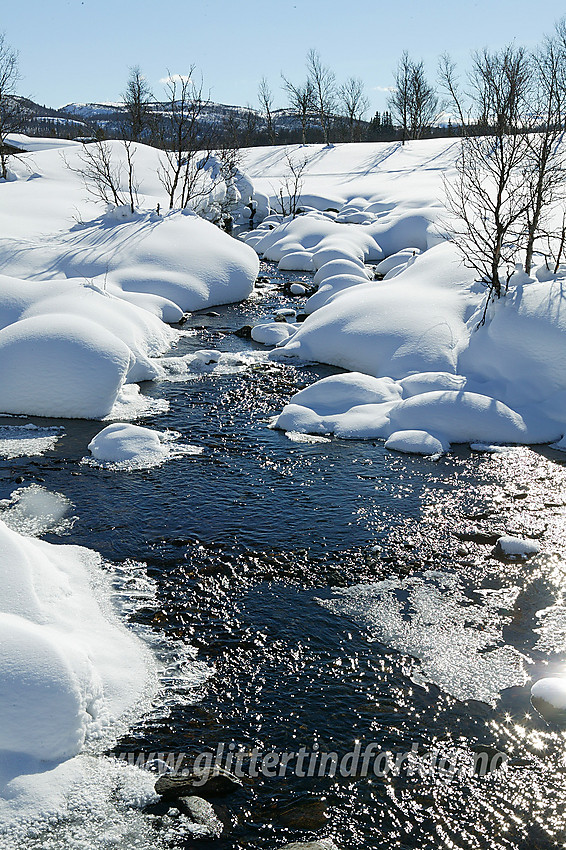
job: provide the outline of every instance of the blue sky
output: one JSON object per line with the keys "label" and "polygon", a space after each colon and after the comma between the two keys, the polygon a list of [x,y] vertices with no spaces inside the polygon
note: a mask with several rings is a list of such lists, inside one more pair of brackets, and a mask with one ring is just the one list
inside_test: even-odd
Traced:
{"label": "blue sky", "polygon": [[276,106],[286,106],[280,86],[280,71],[296,82],[303,78],[306,51],[313,46],[341,80],[353,75],[363,78],[373,111],[385,108],[385,88],[393,83],[392,72],[404,48],[416,59],[423,59],[434,78],[437,57],[446,50],[464,67],[473,48],[498,48],[511,41],[532,48],[566,11],[565,4],[551,0],[535,3],[530,0],[481,0],[449,4],[435,0],[397,2],[378,0],[269,0],[209,1],[179,0],[136,0],[32,0],[5,4],[0,24],[10,44],[19,51],[22,79],[19,92],[54,108],[73,101],[118,101],[131,65],[139,64],[158,96],[167,72],[184,74],[193,62],[202,72],[205,86],[217,102],[256,106],[258,80],[265,74],[276,96]]}

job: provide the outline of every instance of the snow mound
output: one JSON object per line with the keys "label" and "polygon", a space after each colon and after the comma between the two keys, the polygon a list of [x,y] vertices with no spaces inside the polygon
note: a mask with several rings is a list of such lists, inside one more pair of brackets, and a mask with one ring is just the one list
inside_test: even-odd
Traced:
{"label": "snow mound", "polygon": [[366,280],[371,277],[362,262],[345,258],[328,261],[328,262],[320,266],[313,278],[313,284],[318,286],[324,282],[329,278],[338,275],[347,274],[351,276]]}
{"label": "snow mound", "polygon": [[65,636],[45,625],[38,625],[14,614],[2,613],[0,619],[0,715],[2,719],[0,730],[0,751],[18,753],[49,761],[62,761],[77,755],[84,745],[90,723],[101,712],[102,683],[85,652],[70,646]]}
{"label": "snow mound", "polygon": [[323,378],[292,396],[291,403],[309,408],[321,415],[333,415],[343,413],[357,405],[372,404],[400,400],[400,390],[396,383],[390,378],[375,378],[359,372],[352,372]]}
{"label": "snow mound", "polygon": [[73,764],[71,760],[87,747],[103,751],[121,731],[128,715],[140,708],[141,702],[155,689],[155,671],[151,656],[143,644],[116,621],[109,608],[109,590],[98,555],[76,546],[58,546],[20,535],[0,520],[0,577],[3,590],[0,602],[0,782],[0,826],[39,811],[69,783],[65,768],[58,778],[55,768]]}
{"label": "snow mound", "polygon": [[93,438],[88,446],[96,465],[118,469],[134,470],[151,468],[160,465],[172,457],[184,454],[201,454],[203,449],[192,446],[177,446],[173,442],[177,435],[173,432],[161,432],[131,424],[117,422],[106,427]]}
{"label": "snow mound", "polygon": [[402,395],[399,386],[389,378],[375,378],[359,373],[349,373],[327,377],[296,393],[273,423],[272,427],[283,430],[315,434],[333,433],[337,436],[348,439],[370,439],[384,437],[388,432],[390,411],[399,401]]}
{"label": "snow mound", "polygon": [[385,448],[388,449],[406,453],[412,453],[424,455],[439,455],[445,453],[449,448],[449,444],[445,441],[424,431],[416,430],[408,430],[404,431],[397,431],[392,434],[385,443]]}
{"label": "snow mound", "polygon": [[386,275],[395,269],[406,266],[409,262],[413,260],[415,256],[421,253],[419,249],[415,248],[406,248],[393,254],[378,263],[375,270],[378,274]]}
{"label": "snow mound", "polygon": [[335,295],[351,287],[358,286],[362,281],[366,282],[368,278],[348,273],[342,273],[328,277],[322,282],[317,291],[310,296],[305,305],[305,313],[310,314],[322,307],[331,301]]}
{"label": "snow mound", "polygon": [[530,540],[526,540],[512,536],[501,536],[496,543],[496,550],[506,556],[525,558],[535,555],[540,552],[540,545],[534,541]]}
{"label": "snow mound", "polygon": [[[566,406],[564,402],[566,387],[566,349],[564,342],[566,331],[566,313],[563,308],[564,296],[564,279],[545,282],[531,281],[519,286],[493,305],[485,325],[471,334],[469,346],[462,354],[461,363],[463,373],[485,381],[487,386],[494,386],[503,400],[512,405],[522,405],[542,402],[541,411],[558,417],[559,421],[566,421]],[[477,314],[469,321],[477,323]]]}
{"label": "snow mound", "polygon": [[531,688],[531,697],[538,700],[543,700],[557,710],[566,710],[566,679],[558,677],[545,677],[535,682]]}
{"label": "snow mound", "polygon": [[466,289],[456,282],[471,279],[471,273],[463,269],[452,245],[444,244],[433,248],[418,256],[413,264],[392,281],[351,285],[309,316],[293,339],[275,353],[274,358],[313,360],[377,376],[388,375],[394,378],[403,378],[412,372],[457,372],[458,357],[470,334],[466,321],[474,303]]}
{"label": "snow mound", "polygon": [[393,430],[411,430],[415,429],[444,434],[450,443],[490,442],[519,443],[536,442],[540,434],[531,434],[523,418],[500,401],[480,394],[463,391],[437,391],[420,394],[404,400],[391,412],[390,421]]}
{"label": "snow mound", "polygon": [[0,412],[54,417],[100,419],[109,413],[127,376],[133,359],[129,348],[111,332],[88,319],[55,314],[47,318],[40,316],[26,318],[0,330],[0,408]]}
{"label": "snow mound", "polygon": [[270,323],[259,324],[252,328],[251,336],[254,341],[265,345],[276,345],[286,341],[296,331],[295,327],[285,322],[268,322]]}
{"label": "snow mound", "polygon": [[465,377],[445,372],[428,372],[412,374],[398,382],[402,388],[404,397],[409,397],[437,390],[451,390],[456,391],[463,390],[466,385],[467,381]]}
{"label": "snow mound", "polygon": [[305,251],[293,251],[284,255],[278,263],[278,270],[284,270],[309,271],[312,269],[312,253]]}
{"label": "snow mound", "polygon": [[305,295],[307,289],[301,284],[297,283],[293,283],[290,287],[290,291],[292,295],[299,296]]}

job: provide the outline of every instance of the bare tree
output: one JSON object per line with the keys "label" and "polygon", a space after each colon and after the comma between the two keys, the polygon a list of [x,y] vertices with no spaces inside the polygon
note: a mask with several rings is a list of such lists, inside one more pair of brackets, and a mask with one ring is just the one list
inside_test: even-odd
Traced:
{"label": "bare tree", "polygon": [[15,96],[17,84],[20,78],[17,53],[7,42],[4,33],[0,33],[0,177],[6,179],[8,175],[7,169],[9,154],[6,148],[6,139],[9,133],[16,131],[21,128],[21,112],[20,105]]}
{"label": "bare tree", "polygon": [[330,134],[332,115],[336,107],[336,84],[334,72],[327,66],[323,65],[319,53],[312,48],[307,55],[307,64],[308,76],[313,90],[318,118],[323,134],[325,144],[330,145]]}
{"label": "bare tree", "polygon": [[404,51],[398,65],[395,76],[395,87],[388,99],[388,106],[394,118],[402,128],[402,139],[403,145],[407,139],[421,139],[426,130],[431,126],[438,114],[439,102],[433,87],[427,81],[422,61],[416,62],[410,58],[408,52]]}
{"label": "bare tree", "polygon": [[282,182],[277,191],[277,201],[281,214],[286,217],[290,216],[294,219],[300,211],[299,207],[303,185],[303,175],[307,166],[308,162],[307,158],[295,162],[287,149],[285,156],[287,164],[287,168]]}
{"label": "bare tree", "polygon": [[292,111],[301,121],[302,138],[302,144],[306,145],[306,135],[309,123],[316,109],[316,102],[314,88],[311,80],[307,79],[304,83],[296,85],[292,83],[282,75],[283,81],[283,87],[287,94],[289,99],[289,103]]}
{"label": "bare tree", "polygon": [[191,66],[187,75],[168,75],[166,83],[167,111],[160,127],[163,151],[159,172],[159,177],[168,197],[169,209],[179,206],[184,209],[192,202],[202,198],[210,191],[208,167],[212,156],[213,142],[211,132],[202,129],[201,119],[210,99],[203,97],[203,81],[195,81],[195,66]]}
{"label": "bare tree", "polygon": [[364,115],[369,107],[369,100],[365,94],[363,82],[358,78],[351,77],[338,88],[338,99],[348,121],[350,141],[354,141],[357,130],[359,135],[360,126]]}
{"label": "bare tree", "polygon": [[266,116],[268,134],[271,144],[276,144],[276,139],[272,117],[273,95],[266,78],[262,77],[259,84],[258,93],[258,97],[261,109]]}
{"label": "bare tree", "polygon": [[132,142],[127,139],[123,141],[127,169],[126,173],[127,195],[122,188],[124,173],[123,163],[115,163],[112,156],[112,147],[108,142],[100,140],[94,143],[85,145],[79,156],[80,166],[72,168],[66,161],[67,167],[81,175],[88,193],[97,200],[101,200],[109,205],[122,206],[129,205],[131,213],[135,211],[138,200],[138,186],[135,176],[134,163],[135,153]]}
{"label": "bare tree", "polygon": [[125,92],[122,96],[126,113],[125,132],[128,138],[137,142],[141,141],[148,128],[153,100],[153,95],[148,83],[141,72],[140,67],[136,65],[131,68]]}
{"label": "bare tree", "polygon": [[[492,295],[499,297],[504,293],[500,276],[503,267],[507,267],[507,287],[515,266],[524,234],[524,223],[530,201],[530,193],[525,185],[524,170],[528,151],[527,136],[523,129],[530,75],[529,61],[523,49],[509,46],[498,52],[490,53],[486,50],[475,54],[469,79],[471,103],[476,113],[476,121],[484,130],[484,135],[473,135],[468,132],[463,137],[454,180],[446,183],[447,207],[461,224],[455,226],[454,238],[467,264],[476,270],[488,289],[486,308]],[[458,94],[452,63],[444,61],[445,88]],[[464,107],[459,101],[455,106],[462,116]]]}
{"label": "bare tree", "polygon": [[402,143],[404,144],[408,137],[409,115],[409,106],[411,82],[411,72],[412,64],[407,51],[404,51],[398,64],[395,75],[395,87],[388,98],[387,103],[393,118],[402,128]]}
{"label": "bare tree", "polygon": [[410,139],[420,139],[433,124],[439,115],[439,100],[433,88],[426,79],[423,62],[412,63],[411,86],[408,113]]}
{"label": "bare tree", "polygon": [[[549,218],[557,202],[565,198],[564,184],[566,173],[566,163],[563,145],[564,95],[564,51],[558,40],[547,38],[543,46],[534,54],[532,62],[532,97],[530,105],[531,132],[526,136],[527,152],[524,174],[525,183],[529,196],[529,202],[526,213],[525,273],[530,274],[535,246],[538,239],[546,236],[552,246],[553,234],[548,232]],[[563,245],[563,226],[558,233],[553,238]]]}

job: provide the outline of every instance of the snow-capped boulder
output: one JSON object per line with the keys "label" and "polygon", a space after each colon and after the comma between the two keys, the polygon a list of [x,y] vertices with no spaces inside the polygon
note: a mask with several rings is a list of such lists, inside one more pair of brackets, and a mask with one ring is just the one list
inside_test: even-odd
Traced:
{"label": "snow-capped boulder", "polygon": [[0,412],[54,417],[99,419],[109,414],[133,362],[132,354],[124,342],[100,325],[88,319],[58,314],[25,318],[0,330]]}

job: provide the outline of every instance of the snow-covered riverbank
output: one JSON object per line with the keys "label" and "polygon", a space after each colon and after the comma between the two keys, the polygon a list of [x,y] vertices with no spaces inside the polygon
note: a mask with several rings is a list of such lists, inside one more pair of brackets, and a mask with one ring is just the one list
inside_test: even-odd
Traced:
{"label": "snow-covered riverbank", "polygon": [[[286,430],[328,434],[357,439],[397,438],[390,443],[396,448],[419,449],[414,432],[420,432],[423,451],[459,442],[538,443],[560,441],[566,430],[566,314],[562,307],[565,268],[551,275],[541,255],[531,277],[518,270],[511,278],[509,295],[489,306],[485,324],[481,324],[486,292],[450,240],[450,221],[443,204],[444,181],[452,178],[458,141],[442,140],[420,142],[295,148],[292,153],[297,162],[306,159],[302,203],[311,211],[293,220],[272,216],[244,239],[262,256],[278,262],[280,267],[315,270],[318,290],[306,303],[307,320],[279,343],[270,356],[275,359],[324,362],[358,373],[359,393],[353,393],[350,377],[309,388],[309,394],[292,398],[275,425]],[[275,200],[273,189],[284,174],[286,160],[283,149],[255,150],[247,154],[246,165],[255,183]],[[364,280],[366,263],[374,263],[380,280]]]}
{"label": "snow-covered riverbank", "polygon": [[[106,211],[90,198],[81,174],[82,143],[44,141],[15,137],[15,141],[34,150],[11,162],[12,179],[2,185],[0,200],[0,369],[0,412],[59,417],[102,418],[110,414],[118,400],[139,414],[135,382],[152,379],[161,373],[151,359],[166,351],[177,334],[164,323],[178,322],[184,312],[243,299],[251,293],[259,266],[255,253],[189,210],[158,214],[158,203],[164,208],[163,189],[158,179],[159,155],[155,149],[136,144],[134,153],[139,192],[139,212],[131,213],[127,207]],[[107,146],[124,183],[124,145],[111,141]]]}

